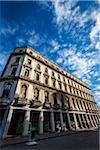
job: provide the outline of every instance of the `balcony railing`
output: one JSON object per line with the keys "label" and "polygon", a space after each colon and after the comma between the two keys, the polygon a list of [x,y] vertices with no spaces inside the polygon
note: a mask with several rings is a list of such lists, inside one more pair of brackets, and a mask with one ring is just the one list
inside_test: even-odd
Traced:
{"label": "balcony railing", "polygon": [[24,106],[28,104],[28,99],[22,97],[19,97],[15,98],[14,106],[15,105],[20,106]]}
{"label": "balcony railing", "polygon": [[54,103],[53,108],[57,110],[60,109],[60,104],[55,104]]}
{"label": "balcony railing", "polygon": [[48,101],[44,103],[43,106],[44,109],[50,109],[51,107],[51,103],[49,103]]}
{"label": "balcony railing", "polygon": [[8,105],[10,103],[10,99],[8,98],[6,98],[0,97],[0,105]]}
{"label": "balcony railing", "polygon": [[31,107],[37,108],[41,106],[42,106],[42,102],[38,100],[32,100],[30,106]]}
{"label": "balcony railing", "polygon": [[63,105],[62,108],[62,110],[68,110],[68,109],[67,105]]}

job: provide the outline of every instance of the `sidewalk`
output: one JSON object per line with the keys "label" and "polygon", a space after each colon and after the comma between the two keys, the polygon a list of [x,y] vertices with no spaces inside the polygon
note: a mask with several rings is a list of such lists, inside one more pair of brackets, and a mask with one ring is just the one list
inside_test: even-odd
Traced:
{"label": "sidewalk", "polygon": [[[74,134],[79,132],[92,131],[90,130],[85,129],[83,130],[79,130],[69,131],[57,133],[58,132],[50,133],[46,133],[39,135],[40,134],[36,134],[35,138],[38,142],[38,140],[42,140],[50,138],[60,137],[61,136],[65,136],[69,134]],[[21,136],[17,136],[15,137],[11,137],[3,139],[0,140],[0,146],[4,146],[17,144],[27,142],[28,140],[28,136],[23,136],[25,137]]]}

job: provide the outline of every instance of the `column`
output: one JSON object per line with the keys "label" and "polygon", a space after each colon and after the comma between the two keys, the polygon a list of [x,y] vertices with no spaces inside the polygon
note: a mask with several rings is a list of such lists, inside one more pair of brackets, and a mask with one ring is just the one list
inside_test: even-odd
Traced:
{"label": "column", "polygon": [[28,110],[25,112],[24,123],[23,127],[24,125],[24,127],[22,135],[24,135],[22,136],[28,135],[29,124],[30,120],[30,110]]}
{"label": "column", "polygon": [[4,130],[3,137],[4,139],[7,135],[8,131],[10,125],[13,112],[13,109],[11,107],[9,110],[8,116],[6,122],[6,123]]}
{"label": "column", "polygon": [[82,113],[82,117],[85,127],[86,128],[87,128],[86,121],[83,114]]}
{"label": "column", "polygon": [[79,113],[78,115],[79,121],[82,129],[83,127],[84,129],[82,122],[80,115]]}
{"label": "column", "polygon": [[42,134],[43,134],[43,119],[44,121],[43,111],[40,112],[39,121],[39,133]]}
{"label": "column", "polygon": [[95,127],[90,114],[89,115],[89,116],[92,127]]}
{"label": "column", "polygon": [[76,115],[77,114],[73,113],[74,120],[76,128],[77,129],[79,129],[78,123],[76,117]]}
{"label": "column", "polygon": [[91,115],[92,118],[94,122],[95,127],[97,127],[96,121],[95,120],[94,115]]}
{"label": "column", "polygon": [[51,127],[52,132],[56,131],[55,130],[55,126],[54,117],[54,112],[51,112],[50,115]]}
{"label": "column", "polygon": [[88,125],[88,126],[90,129],[90,125],[89,120],[87,114],[85,114],[86,121]]}
{"label": "column", "polygon": [[60,120],[62,131],[63,129],[63,123],[64,125],[63,120],[63,116],[61,111],[60,114]]}
{"label": "column", "polygon": [[70,117],[68,112],[67,111],[67,115],[68,121],[69,129],[72,130]]}

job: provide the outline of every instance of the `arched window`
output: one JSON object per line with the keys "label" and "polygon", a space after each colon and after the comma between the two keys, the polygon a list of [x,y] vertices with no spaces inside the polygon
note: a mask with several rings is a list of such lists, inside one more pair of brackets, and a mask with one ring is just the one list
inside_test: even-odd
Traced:
{"label": "arched window", "polygon": [[27,88],[27,86],[26,85],[22,85],[21,92],[21,97],[26,98]]}
{"label": "arched window", "polygon": [[37,64],[37,69],[40,70],[40,64]]}
{"label": "arched window", "polygon": [[11,83],[9,83],[5,85],[2,96],[4,98],[8,98],[9,96],[10,91],[11,89],[11,85],[12,87]]}
{"label": "arched window", "polygon": [[37,100],[39,99],[39,90],[36,88],[35,87],[34,94],[34,99]]}

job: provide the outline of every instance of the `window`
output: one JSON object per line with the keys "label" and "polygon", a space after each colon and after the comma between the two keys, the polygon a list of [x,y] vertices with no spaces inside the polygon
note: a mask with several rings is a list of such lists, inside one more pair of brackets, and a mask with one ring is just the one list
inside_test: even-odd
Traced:
{"label": "window", "polygon": [[67,87],[65,83],[64,85],[65,89],[65,91],[67,91]]}
{"label": "window", "polygon": [[61,96],[61,100],[62,108],[64,105],[64,99],[62,94]]}
{"label": "window", "polygon": [[70,91],[71,94],[72,92],[72,91],[71,87],[69,87]]}
{"label": "window", "polygon": [[11,86],[11,84],[9,83],[5,85],[2,96],[4,98],[8,98],[10,92]]}
{"label": "window", "polygon": [[56,93],[53,95],[54,105],[57,104],[57,97]]}
{"label": "window", "polygon": [[49,101],[49,95],[48,91],[45,91],[45,101]]}
{"label": "window", "polygon": [[63,81],[65,82],[65,77],[63,77]]}
{"label": "window", "polygon": [[32,52],[30,50],[29,54],[32,55]]}
{"label": "window", "polygon": [[31,61],[32,62],[29,58],[27,61],[28,65],[31,65]]}
{"label": "window", "polygon": [[12,68],[11,75],[13,75],[13,77],[16,73],[17,68]]}
{"label": "window", "polygon": [[60,79],[60,75],[58,73],[58,79]]}
{"label": "window", "polygon": [[72,97],[72,99],[74,107],[75,108],[76,108],[75,101]]}
{"label": "window", "polygon": [[46,67],[45,69],[45,73],[48,73],[48,69]]}
{"label": "window", "polygon": [[37,69],[40,70],[40,64],[37,64]]}
{"label": "window", "polygon": [[52,70],[52,76],[55,76],[54,72]]}
{"label": "window", "polygon": [[52,84],[54,88],[55,86],[55,82],[57,81],[53,80],[52,79]]}
{"label": "window", "polygon": [[26,68],[24,76],[27,77],[29,76],[29,70],[27,69]]}
{"label": "window", "polygon": [[62,88],[61,83],[62,82],[58,82],[59,88],[60,90]]}
{"label": "window", "polygon": [[45,77],[45,83],[47,86],[48,82],[48,77]]}
{"label": "window", "polygon": [[14,63],[19,63],[20,57],[16,57],[16,62]]}
{"label": "window", "polygon": [[35,100],[38,100],[39,98],[39,91],[36,87],[34,91],[34,96]]}
{"label": "window", "polygon": [[40,79],[40,74],[38,73],[36,73],[36,81],[39,81]]}
{"label": "window", "polygon": [[21,92],[21,97],[25,98],[26,97],[27,87],[26,85],[22,85]]}

